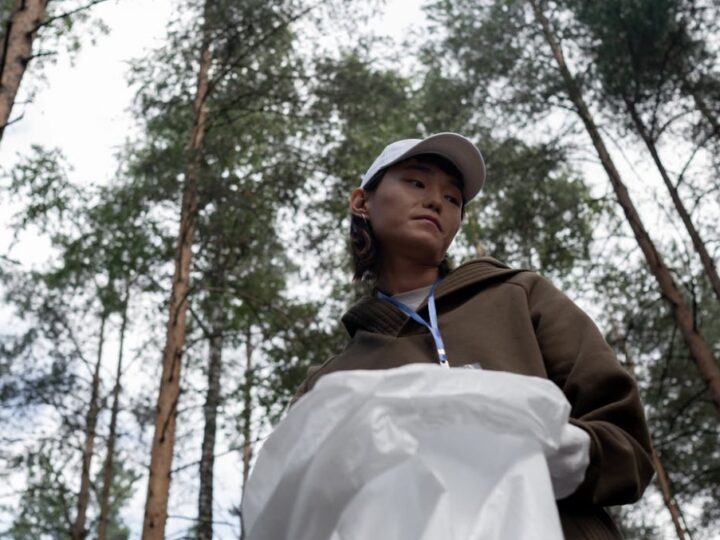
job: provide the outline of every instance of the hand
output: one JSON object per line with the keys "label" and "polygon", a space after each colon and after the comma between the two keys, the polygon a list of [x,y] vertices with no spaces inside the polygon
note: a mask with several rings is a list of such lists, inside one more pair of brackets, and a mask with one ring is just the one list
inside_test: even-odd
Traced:
{"label": "hand", "polygon": [[584,479],[586,470],[590,462],[590,448],[591,440],[589,434],[584,430],[574,425],[567,423],[563,430],[559,448],[546,457],[556,500],[562,499],[574,493]]}

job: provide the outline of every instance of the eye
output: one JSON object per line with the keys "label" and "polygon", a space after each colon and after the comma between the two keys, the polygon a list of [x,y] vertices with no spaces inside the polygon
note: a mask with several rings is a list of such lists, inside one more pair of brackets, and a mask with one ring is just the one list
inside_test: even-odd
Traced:
{"label": "eye", "polygon": [[414,179],[412,178],[407,180],[407,182],[415,187],[419,188],[423,188],[425,187],[425,183],[418,179]]}
{"label": "eye", "polygon": [[459,198],[455,196],[451,195],[446,195],[446,198],[450,203],[459,207],[461,206],[461,202]]}

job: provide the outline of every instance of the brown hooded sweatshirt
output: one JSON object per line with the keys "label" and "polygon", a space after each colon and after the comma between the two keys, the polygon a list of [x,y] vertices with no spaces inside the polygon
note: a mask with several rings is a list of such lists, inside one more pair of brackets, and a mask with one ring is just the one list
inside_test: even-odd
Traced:
{"label": "brown hooded sweatshirt", "polygon": [[[548,378],[561,388],[571,405],[571,422],[589,433],[591,440],[590,464],[583,482],[572,495],[557,503],[566,539],[615,540],[622,537],[602,507],[630,503],[639,499],[653,475],[650,453],[650,440],[636,385],[632,377],[621,367],[612,351],[591,319],[566,296],[545,279],[532,272],[512,269],[489,256],[462,265],[449,273],[437,287],[435,294],[439,325],[451,367],[480,363],[481,368]],[[436,349],[428,330],[389,303],[378,298],[365,297],[341,318],[351,338],[345,350],[322,365],[312,367],[294,399],[310,390],[322,375],[339,370],[392,368],[415,362],[436,363]],[[417,311],[427,320],[427,308],[424,302]]]}

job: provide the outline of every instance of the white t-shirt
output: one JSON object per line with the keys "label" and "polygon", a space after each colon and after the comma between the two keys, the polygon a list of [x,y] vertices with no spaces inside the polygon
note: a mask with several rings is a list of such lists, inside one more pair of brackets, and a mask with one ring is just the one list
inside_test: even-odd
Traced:
{"label": "white t-shirt", "polygon": [[428,286],[408,291],[394,295],[393,298],[401,302],[409,307],[413,310],[417,311],[417,309],[427,297],[433,285]]}

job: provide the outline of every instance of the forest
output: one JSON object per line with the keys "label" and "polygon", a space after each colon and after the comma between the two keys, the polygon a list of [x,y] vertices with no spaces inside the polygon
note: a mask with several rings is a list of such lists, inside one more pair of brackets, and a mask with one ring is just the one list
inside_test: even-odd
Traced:
{"label": "forest", "polygon": [[[654,447],[655,479],[638,504],[610,509],[628,539],[712,540],[720,534],[720,15],[720,4],[711,0],[424,0],[420,17],[393,21],[392,34],[377,30],[386,2],[346,0],[175,0],[161,43],[128,62],[122,75],[132,92],[133,130],[118,141],[117,163],[108,163],[107,182],[79,178],[61,148],[32,143],[0,163],[0,201],[3,224],[0,281],[0,537],[16,540],[74,539],[244,538],[240,505],[244,485],[261,444],[281,417],[310,365],[322,363],[343,348],[346,338],[339,317],[366,289],[351,282],[348,196],[374,158],[392,140],[454,130],[472,139],[484,154],[488,174],[484,192],[466,208],[460,233],[450,253],[454,266],[483,254],[548,277],[593,317],[620,361],[639,383]],[[101,43],[114,23],[99,16],[106,0],[0,0],[0,148],[19,135],[26,108],[53,85],[50,65]],[[93,137],[65,126],[67,138]],[[117,11],[133,0],[117,0]]]}

